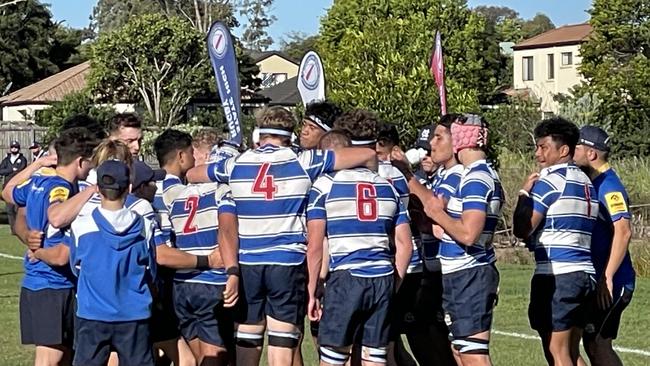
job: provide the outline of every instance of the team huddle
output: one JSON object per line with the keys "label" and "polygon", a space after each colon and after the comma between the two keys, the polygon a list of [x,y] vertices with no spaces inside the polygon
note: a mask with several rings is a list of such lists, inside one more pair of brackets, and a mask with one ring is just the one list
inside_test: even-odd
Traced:
{"label": "team huddle", "polygon": [[[321,365],[411,365],[414,357],[420,365],[490,365],[490,331],[500,286],[493,241],[506,197],[498,175],[488,158],[488,125],[476,114],[445,115],[434,125],[421,129],[416,145],[417,163],[401,150],[398,130],[369,111],[357,109],[344,112],[331,102],[321,101],[306,105],[298,147],[291,139],[298,124],[292,111],[276,106],[259,111],[250,149],[244,151],[207,128],[194,136],[168,128],[156,138],[153,148],[161,169],[152,169],[140,160],[141,122],[132,114],[118,114],[109,121],[107,131],[97,122],[81,115],[68,119],[47,156],[38,159],[5,184],[3,199],[20,207],[14,230],[28,248],[20,297],[21,343],[36,345],[35,365],[259,365],[266,342],[268,365],[302,365],[301,345],[309,333],[317,346]],[[608,164],[609,136],[596,126],[578,127],[562,118],[542,120],[535,130],[535,155],[542,171],[529,175],[519,193],[511,229],[535,255],[536,267],[531,283],[529,325],[539,333],[548,365],[585,365],[578,351],[581,339],[592,365],[622,364],[612,347],[623,311],[631,300],[636,276],[627,250],[631,235],[628,197],[622,184]],[[401,336],[405,334],[411,353],[407,352]]]}

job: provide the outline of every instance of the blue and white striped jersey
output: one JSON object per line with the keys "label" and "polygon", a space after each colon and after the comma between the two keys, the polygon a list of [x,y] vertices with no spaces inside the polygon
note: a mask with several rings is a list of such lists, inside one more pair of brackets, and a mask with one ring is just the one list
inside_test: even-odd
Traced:
{"label": "blue and white striped jersey", "polygon": [[240,263],[251,265],[259,264],[298,265],[305,261],[306,242],[304,217],[311,185],[320,174],[334,171],[334,151],[308,150],[297,154],[289,148],[267,144],[256,149],[247,151],[240,156],[208,165],[208,175],[212,181],[229,184],[236,204],[239,226],[240,250]]}
{"label": "blue and white striped jersey", "polygon": [[365,168],[357,168],[324,175],[316,181],[311,189],[307,214],[307,220],[325,219],[327,223],[327,234],[330,258],[330,271],[347,270],[354,276],[367,277],[377,277],[391,274],[394,270],[389,236],[397,225],[409,224],[407,212],[397,192],[389,182],[375,173]]}
{"label": "blue and white striped jersey", "polygon": [[598,196],[588,176],[578,167],[574,163],[553,165],[540,173],[540,179],[536,182],[531,191],[531,196],[533,200],[533,209],[545,217],[532,238],[531,242],[534,246],[534,251],[536,262],[535,274],[560,274],[583,271],[591,274],[595,273],[591,257],[591,244],[592,234],[598,215],[599,209]]}
{"label": "blue and white striped jersey", "polygon": [[[195,255],[208,255],[218,247],[218,234],[219,226],[218,215],[225,213],[236,215],[235,204],[231,197],[230,188],[224,184],[208,183],[210,184],[193,184],[185,186],[181,189],[171,189],[164,193],[163,198],[165,205],[170,208],[169,217],[175,236],[174,246],[180,250]],[[210,270],[184,269],[176,270],[174,280],[180,282],[202,283],[216,285],[224,285],[228,279],[224,268]]]}
{"label": "blue and white striped jersey", "polygon": [[[437,195],[443,195],[448,202],[456,192],[459,185],[464,168],[460,163],[446,170],[444,166],[440,166],[436,172],[433,179],[432,188],[433,193]],[[440,240],[434,237],[433,239],[425,243],[423,242],[422,252],[425,260],[435,260],[439,255]]]}
{"label": "blue and white striped jersey", "polygon": [[174,242],[173,231],[169,217],[169,207],[166,206],[163,198],[163,194],[171,189],[183,189],[184,187],[183,183],[179,177],[168,173],[162,181],[157,181],[156,184],[157,189],[152,206],[163,237],[170,244]]}
{"label": "blue and white striped jersey", "polygon": [[[410,191],[408,187],[408,183],[405,177],[397,168],[392,165],[390,161],[379,161],[378,172],[379,175],[393,185],[398,194],[403,205],[408,210]],[[413,249],[411,258],[407,269],[407,273],[417,273],[422,272],[423,264],[415,238],[412,238]]]}
{"label": "blue and white striped jersey", "polygon": [[492,243],[494,232],[498,223],[504,200],[504,195],[498,175],[488,164],[485,160],[480,160],[471,164],[463,170],[458,188],[455,193],[451,196],[447,205],[447,212],[453,219],[459,219],[465,210],[480,210],[486,212],[486,221],[478,241],[473,246],[468,246],[458,243],[445,232],[439,249],[442,273],[446,274],[489,264],[497,261]]}

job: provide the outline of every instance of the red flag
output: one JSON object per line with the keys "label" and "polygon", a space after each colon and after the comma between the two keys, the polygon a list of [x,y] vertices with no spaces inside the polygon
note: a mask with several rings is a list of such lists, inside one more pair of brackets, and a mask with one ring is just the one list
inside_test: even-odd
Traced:
{"label": "red flag", "polygon": [[444,66],[442,48],[440,34],[439,30],[436,33],[434,51],[431,58],[430,66],[430,70],[435,79],[435,81],[439,91],[441,110],[442,115],[447,114],[446,91],[445,87],[444,72]]}

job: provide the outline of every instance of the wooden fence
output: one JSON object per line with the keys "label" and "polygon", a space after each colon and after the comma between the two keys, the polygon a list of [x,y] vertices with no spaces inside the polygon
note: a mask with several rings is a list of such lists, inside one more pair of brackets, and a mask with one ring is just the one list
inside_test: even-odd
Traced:
{"label": "wooden fence", "polygon": [[30,162],[32,157],[28,147],[35,141],[44,144],[42,140],[46,136],[47,129],[30,122],[16,122],[0,121],[0,159],[5,157],[8,152],[11,141],[18,141],[21,146],[21,151]]}

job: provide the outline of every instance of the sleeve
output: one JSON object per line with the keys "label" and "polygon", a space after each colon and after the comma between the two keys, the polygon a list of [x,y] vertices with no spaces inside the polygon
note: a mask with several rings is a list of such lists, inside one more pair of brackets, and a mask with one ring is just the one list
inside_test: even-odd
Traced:
{"label": "sleeve", "polygon": [[20,207],[25,207],[27,199],[30,188],[31,178],[14,187],[12,192],[14,203]]}
{"label": "sleeve", "polygon": [[533,200],[533,209],[541,214],[546,214],[551,204],[559,198],[560,194],[559,190],[553,185],[549,179],[550,175],[548,175],[543,178],[535,183],[530,193]]}
{"label": "sleeve", "polygon": [[212,182],[223,183],[227,184],[229,181],[230,174],[236,158],[234,157],[228,159],[224,159],[216,162],[208,164],[207,171],[208,177]]}
{"label": "sleeve", "polygon": [[320,175],[326,173],[334,172],[335,160],[335,155],[334,151],[326,150],[306,150],[299,154],[298,160],[307,173],[313,183]]}
{"label": "sleeve", "polygon": [[10,174],[14,171],[13,170],[10,165],[8,158],[4,158],[0,164],[0,175],[1,175],[5,176]]}
{"label": "sleeve", "polygon": [[487,212],[489,203],[493,193],[493,189],[490,185],[482,176],[484,174],[476,172],[478,173],[470,173],[466,175],[465,181],[459,189],[461,190],[462,206],[463,211],[468,210],[477,210]]}
{"label": "sleeve", "polygon": [[77,277],[79,276],[80,263],[77,258],[79,251],[77,247],[77,239],[72,230],[70,230],[68,234],[69,242],[69,257],[70,257],[69,261],[72,273]]}
{"label": "sleeve", "polygon": [[51,187],[50,188],[48,196],[48,204],[63,202],[67,200],[70,196],[70,188],[60,184],[58,184]]}
{"label": "sleeve", "polygon": [[393,177],[390,181],[400,198],[405,207],[408,207],[410,191],[408,185],[408,183],[404,175],[395,168],[393,166],[394,172]]}
{"label": "sleeve", "polygon": [[322,191],[314,185],[311,189],[309,193],[309,198],[307,210],[307,221],[321,219],[326,219],[327,217],[325,206],[326,199],[327,193]]}
{"label": "sleeve", "polygon": [[395,190],[396,200],[398,205],[398,209],[397,209],[393,219],[393,222],[395,227],[402,224],[408,224],[411,222],[410,221],[406,207],[400,198],[397,192]]}
{"label": "sleeve", "polygon": [[231,214],[235,215],[237,214],[235,201],[232,197],[231,191],[229,187],[224,185],[217,189],[215,194],[216,202],[218,202],[218,214]]}
{"label": "sleeve", "polygon": [[157,274],[156,251],[156,247],[161,244],[156,243],[156,233],[157,229],[156,225],[152,222],[145,220],[150,226],[150,235],[149,239],[146,244],[147,255],[148,259],[147,264],[147,269],[153,283],[156,278]]}
{"label": "sleeve", "polygon": [[448,200],[455,194],[460,184],[461,178],[461,174],[453,172],[449,174],[441,179],[439,184],[434,191],[436,194],[440,194],[444,196]]}
{"label": "sleeve", "polygon": [[613,187],[613,188],[602,190],[599,194],[599,200],[602,206],[606,209],[610,216],[612,223],[622,219],[630,219],[631,215],[629,209],[628,199],[625,190],[621,187]]}
{"label": "sleeve", "polygon": [[164,243],[171,246],[171,240],[172,228],[168,212],[163,201],[162,195],[156,195],[155,199],[154,197],[153,207],[158,225],[158,229],[161,243],[156,242],[156,245],[160,245]]}

